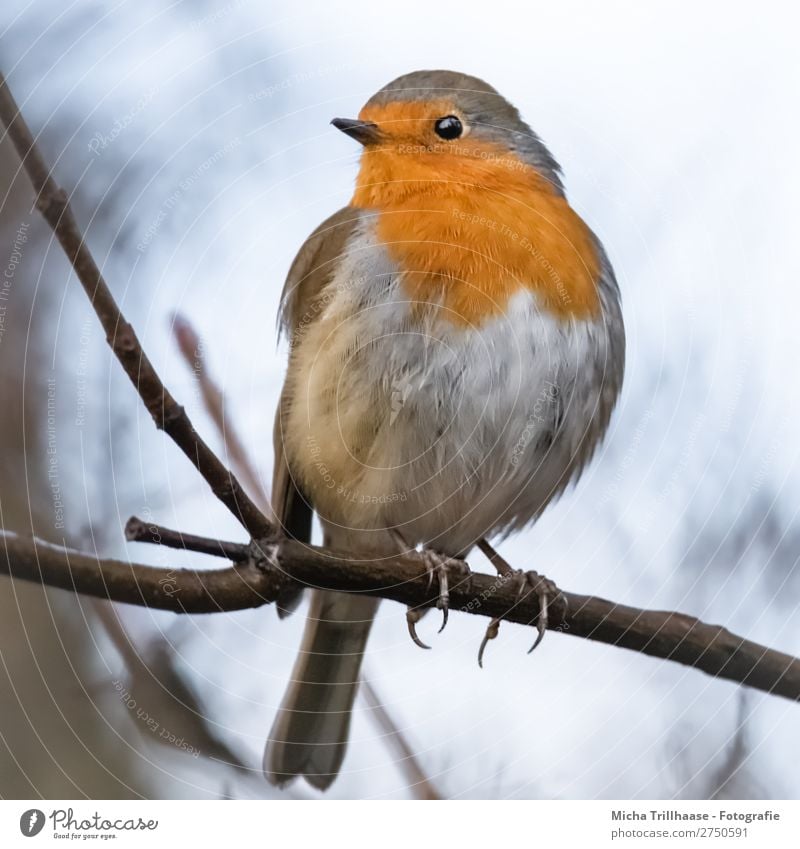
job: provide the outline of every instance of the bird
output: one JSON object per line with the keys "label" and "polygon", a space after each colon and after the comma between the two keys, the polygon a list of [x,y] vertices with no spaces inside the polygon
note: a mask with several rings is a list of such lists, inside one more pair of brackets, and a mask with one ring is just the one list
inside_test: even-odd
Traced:
{"label": "bird", "polygon": [[[355,558],[388,558],[404,552],[417,556],[437,588],[437,605],[447,617],[450,582],[464,578],[457,568],[475,547],[492,557],[492,543],[528,526],[584,471],[606,432],[624,379],[625,337],[618,284],[603,245],[567,201],[560,165],[513,105],[484,80],[451,70],[406,73],[384,86],[366,102],[356,119],[336,118],[330,123],[362,146],[352,201],[314,229],[291,264],[280,301],[279,327],[288,337],[288,366],[275,418],[272,509],[284,537],[309,542],[314,513],[322,526],[324,545]],[[271,783],[282,787],[300,776],[319,791],[329,788],[342,768],[363,656],[379,600],[367,595],[313,590],[299,654],[267,742],[262,769]],[[531,570],[518,570],[520,588],[540,595],[540,640],[554,584]],[[285,616],[298,605],[299,591],[291,590],[278,611]],[[420,611],[408,610],[411,639],[426,648],[415,632]]]}

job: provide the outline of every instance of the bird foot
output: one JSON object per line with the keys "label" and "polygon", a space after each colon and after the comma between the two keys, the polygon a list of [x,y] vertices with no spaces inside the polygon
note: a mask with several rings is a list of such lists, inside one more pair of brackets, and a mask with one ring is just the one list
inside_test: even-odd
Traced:
{"label": "bird foot", "polygon": [[[470,574],[469,566],[462,560],[449,557],[431,549],[425,549],[418,555],[422,558],[428,577],[428,589],[432,588],[435,579],[437,581],[438,589],[436,608],[442,611],[442,624],[438,633],[442,632],[448,623],[450,600],[449,590],[451,573],[460,580],[465,580]],[[409,608],[406,615],[407,623],[410,635],[415,644],[424,649],[431,648],[420,640],[416,632],[416,624],[425,613],[427,609]]]}
{"label": "bird foot", "polygon": [[535,642],[528,651],[528,655],[536,649],[543,639],[549,623],[548,602],[559,594],[558,588],[554,582],[546,577],[540,575],[533,570],[518,573],[520,584],[518,599],[522,600],[528,596],[531,592],[537,595],[539,603],[539,612],[537,620],[537,629],[538,633]]}
{"label": "bird foot", "polygon": [[[538,634],[535,641],[527,653],[532,653],[541,643],[549,623],[549,615],[548,608],[549,602],[559,594],[558,588],[553,581],[533,571],[515,570],[510,579],[518,587],[517,596],[517,602],[525,599],[532,593],[537,595],[539,603],[539,608],[536,626]],[[479,649],[478,658],[479,667],[483,668],[483,657],[488,642],[498,636],[500,623],[503,617],[499,617],[491,620],[487,628]]]}

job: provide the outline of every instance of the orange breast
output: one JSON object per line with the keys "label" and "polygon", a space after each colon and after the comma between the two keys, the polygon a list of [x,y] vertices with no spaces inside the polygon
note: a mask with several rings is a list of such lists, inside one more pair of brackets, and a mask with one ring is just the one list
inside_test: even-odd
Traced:
{"label": "orange breast", "polygon": [[512,295],[525,289],[535,292],[542,307],[562,317],[587,317],[599,310],[597,287],[599,260],[592,235],[582,220],[535,169],[490,144],[472,142],[468,136],[454,143],[420,146],[407,139],[394,139],[363,154],[353,205],[378,210],[378,236],[404,273],[404,285],[410,298],[423,304],[441,304],[456,323],[475,324],[504,311]]}

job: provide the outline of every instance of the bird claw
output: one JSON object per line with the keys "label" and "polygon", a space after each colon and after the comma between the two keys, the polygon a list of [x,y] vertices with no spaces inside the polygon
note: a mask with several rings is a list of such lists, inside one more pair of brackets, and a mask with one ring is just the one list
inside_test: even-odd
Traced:
{"label": "bird claw", "polygon": [[487,628],[479,649],[478,656],[478,664],[480,668],[483,668],[483,657],[485,649],[489,641],[494,639],[498,636],[501,619],[499,618],[493,618]]}
{"label": "bird claw", "polygon": [[[469,569],[463,561],[443,555],[431,549],[424,549],[421,554],[428,578],[428,589],[432,588],[435,578],[438,585],[436,608],[442,611],[442,623],[438,633],[442,633],[449,621],[450,596],[449,591],[449,570],[453,569],[464,573],[464,578],[468,577]],[[430,648],[419,639],[415,626],[425,611],[419,612],[410,608],[407,614],[407,622],[412,640],[419,646],[426,649]]]}
{"label": "bird claw", "polygon": [[438,633],[442,633],[448,623],[449,609],[449,590],[447,566],[448,560],[438,560],[434,567],[439,581],[439,590],[436,608],[442,611],[442,623]]}
{"label": "bird claw", "polygon": [[442,623],[438,633],[442,632],[448,624],[450,603],[449,585],[450,571],[456,573],[459,581],[468,579],[470,572],[469,568],[463,560],[446,556],[430,549],[423,551],[429,576],[429,586],[431,586],[434,575],[438,582],[438,593],[436,608],[442,611]]}
{"label": "bird claw", "polygon": [[428,650],[432,648],[421,641],[416,632],[416,624],[422,617],[426,611],[408,607],[406,614],[406,619],[409,633],[413,642],[419,647]]}
{"label": "bird claw", "polygon": [[536,594],[539,601],[539,611],[537,621],[537,638],[527,653],[531,654],[539,645],[543,639],[549,623],[549,617],[548,606],[549,600],[558,595],[559,590],[553,581],[532,571],[517,571],[515,578],[520,584],[517,596],[519,600],[532,592]]}
{"label": "bird claw", "polygon": [[[537,636],[534,643],[527,653],[531,654],[543,640],[549,621],[548,602],[559,594],[559,590],[553,581],[533,571],[516,570],[510,579],[519,585],[517,596],[518,601],[523,600],[532,592],[536,594],[539,600],[539,609],[537,621]],[[499,627],[503,617],[498,617],[491,620],[487,628],[478,652],[478,666],[483,669],[483,658],[486,647],[489,641],[495,639],[499,633]]]}

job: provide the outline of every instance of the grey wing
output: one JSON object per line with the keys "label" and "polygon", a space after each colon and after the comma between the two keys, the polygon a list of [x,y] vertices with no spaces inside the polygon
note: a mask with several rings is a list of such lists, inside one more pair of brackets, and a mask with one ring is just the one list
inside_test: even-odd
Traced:
{"label": "grey wing", "polygon": [[[601,244],[596,242],[601,261],[601,275],[598,283],[601,315],[591,339],[595,354],[591,361],[581,373],[559,376],[559,394],[549,406],[550,428],[545,434],[547,451],[563,455],[563,462],[553,465],[554,477],[543,484],[539,474],[541,464],[532,469],[525,494],[510,506],[499,535],[503,537],[526,526],[537,519],[547,505],[556,501],[570,485],[576,483],[592,459],[606,432],[622,386],[625,363],[625,334],[618,286],[613,269]],[[564,405],[584,409],[585,415],[580,418],[581,427],[565,427],[567,412]],[[578,376],[587,391],[575,383]]]}
{"label": "grey wing", "polygon": [[[592,341],[595,351],[590,374],[584,374],[593,389],[589,397],[583,400],[587,409],[586,426],[579,430],[567,447],[571,458],[561,478],[551,493],[551,499],[556,498],[571,484],[576,483],[596,452],[606,432],[622,386],[625,363],[625,332],[621,309],[619,289],[613,269],[602,245],[595,237],[595,241],[601,262],[600,277],[598,284],[600,300],[600,317]],[[555,437],[562,436],[562,420],[561,399],[556,408]],[[573,386],[568,385],[563,395],[570,396],[573,403],[580,400]]]}
{"label": "grey wing", "polygon": [[[304,329],[317,318],[321,310],[320,295],[331,277],[359,218],[360,211],[351,207],[345,207],[324,221],[309,237],[298,252],[289,270],[281,298],[279,317],[280,328],[289,336],[290,346],[296,333]],[[284,448],[283,431],[290,400],[284,384],[276,413],[273,433],[274,463],[271,506],[276,520],[287,536],[302,542],[310,542],[313,506],[299,487]],[[303,592],[299,587],[290,587],[278,601],[278,612],[282,618],[297,608]],[[291,352],[287,369],[293,369]]]}

